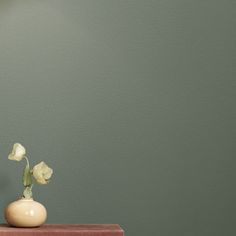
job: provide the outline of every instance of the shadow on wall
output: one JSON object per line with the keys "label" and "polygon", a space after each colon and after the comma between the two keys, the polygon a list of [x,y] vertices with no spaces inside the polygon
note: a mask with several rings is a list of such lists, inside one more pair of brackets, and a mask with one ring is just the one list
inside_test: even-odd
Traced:
{"label": "shadow on wall", "polygon": [[11,182],[9,176],[8,177],[7,173],[0,173],[0,182],[1,196],[0,203],[2,204],[0,204],[3,208],[9,201],[10,200],[5,197],[5,196],[9,194],[10,192],[14,193],[14,191],[15,191],[10,183]]}
{"label": "shadow on wall", "polygon": [[6,191],[6,189],[9,184],[10,180],[7,176],[7,174],[1,173],[0,174],[0,189],[4,191],[5,189]]}

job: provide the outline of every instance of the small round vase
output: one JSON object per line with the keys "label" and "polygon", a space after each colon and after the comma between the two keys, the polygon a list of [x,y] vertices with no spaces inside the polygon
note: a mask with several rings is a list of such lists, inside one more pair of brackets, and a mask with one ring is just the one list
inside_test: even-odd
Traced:
{"label": "small round vase", "polygon": [[40,203],[31,199],[26,199],[22,198],[9,204],[6,208],[5,211],[5,218],[9,225],[16,227],[38,227],[42,225],[45,221],[47,217],[47,212],[44,206]]}

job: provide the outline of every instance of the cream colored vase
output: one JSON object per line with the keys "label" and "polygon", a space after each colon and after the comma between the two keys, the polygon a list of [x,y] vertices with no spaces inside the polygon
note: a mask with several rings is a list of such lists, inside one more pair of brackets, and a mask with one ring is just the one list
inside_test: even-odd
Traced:
{"label": "cream colored vase", "polygon": [[37,227],[43,224],[45,221],[47,217],[47,212],[44,206],[40,203],[31,199],[25,199],[21,199],[13,202],[8,205],[5,210],[5,218],[9,225],[17,227]]}

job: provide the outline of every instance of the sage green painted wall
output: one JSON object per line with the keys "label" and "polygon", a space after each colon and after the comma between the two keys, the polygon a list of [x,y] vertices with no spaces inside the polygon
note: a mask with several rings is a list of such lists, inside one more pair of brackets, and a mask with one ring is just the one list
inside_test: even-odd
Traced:
{"label": "sage green painted wall", "polygon": [[236,114],[235,110],[236,100],[236,5],[235,1],[205,0],[19,0],[0,0],[0,193],[0,212],[6,204],[18,197],[22,189],[20,180],[23,163],[8,162],[7,157],[13,143],[17,141],[25,145],[33,165],[42,160],[54,168],[55,174],[50,184],[46,186],[34,186],[34,198],[46,205],[49,213],[48,223],[119,223],[125,230],[127,236],[210,236],[235,235],[236,207],[236,144]]}

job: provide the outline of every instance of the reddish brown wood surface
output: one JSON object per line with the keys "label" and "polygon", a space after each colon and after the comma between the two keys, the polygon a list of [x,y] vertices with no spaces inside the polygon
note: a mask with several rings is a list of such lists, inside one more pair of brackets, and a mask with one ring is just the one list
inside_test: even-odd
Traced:
{"label": "reddish brown wood surface", "polygon": [[31,236],[29,235],[36,236],[124,236],[124,232],[119,225],[115,224],[52,224],[54,225],[46,224],[40,227],[36,228],[16,228],[8,226],[8,225],[4,224],[0,225],[0,236]]}

